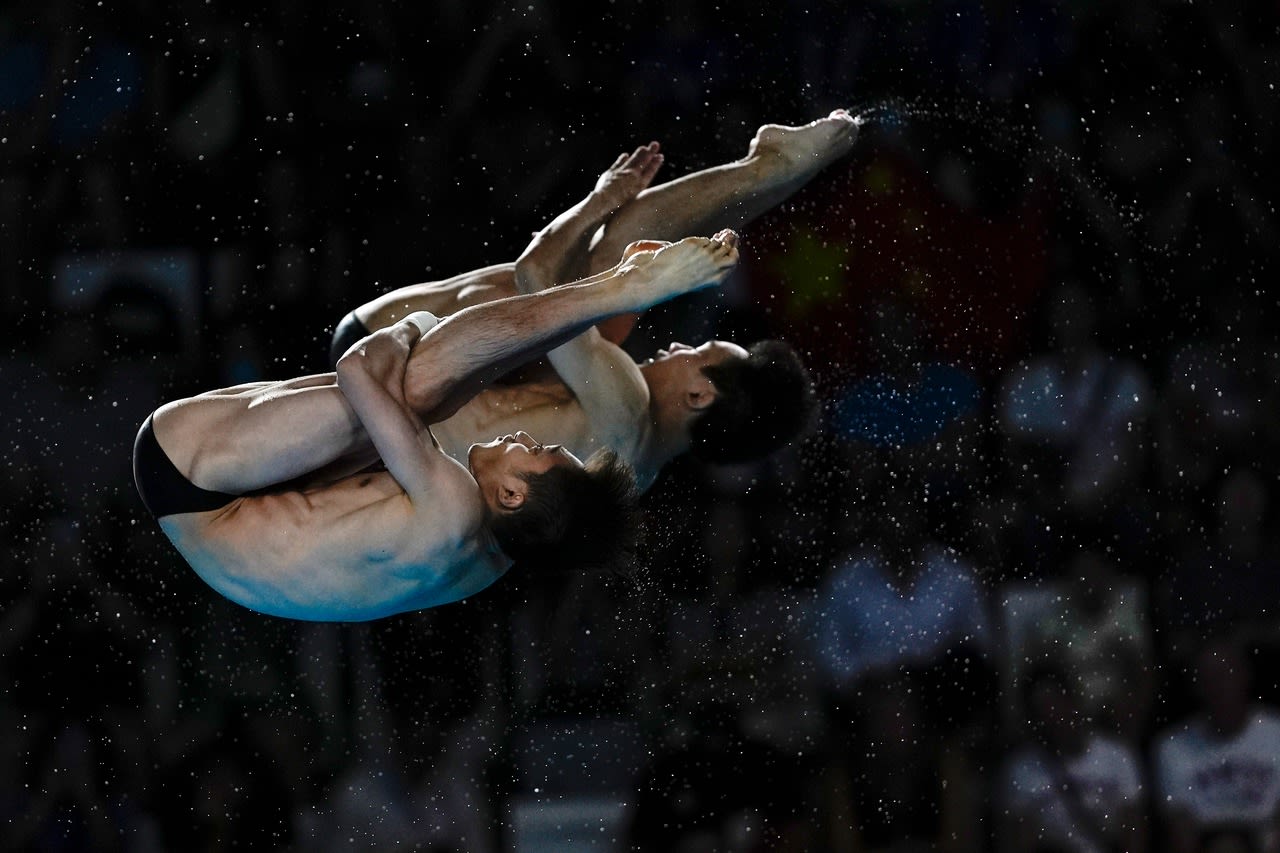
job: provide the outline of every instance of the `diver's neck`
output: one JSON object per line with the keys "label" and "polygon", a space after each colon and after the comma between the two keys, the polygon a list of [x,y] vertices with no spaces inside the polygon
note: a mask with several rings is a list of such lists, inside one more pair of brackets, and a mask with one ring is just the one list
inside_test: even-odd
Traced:
{"label": "diver's neck", "polygon": [[689,434],[688,413],[670,405],[666,396],[660,394],[660,389],[651,389],[649,409],[649,434],[645,443],[646,464],[656,470],[690,449],[691,443]]}

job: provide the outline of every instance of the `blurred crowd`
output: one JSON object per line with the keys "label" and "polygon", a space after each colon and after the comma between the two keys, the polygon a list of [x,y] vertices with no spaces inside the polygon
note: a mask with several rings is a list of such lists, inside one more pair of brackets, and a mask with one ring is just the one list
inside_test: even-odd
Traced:
{"label": "blurred crowd", "polygon": [[[712,5],[664,2],[575,17],[553,5],[248,2],[48,2],[0,9],[0,304],[11,321],[0,358],[6,464],[0,511],[8,568],[0,577],[0,849],[19,851],[477,851],[567,849],[706,851],[1158,851],[1240,853],[1280,852],[1280,500],[1280,339],[1275,334],[1275,163],[1280,14],[1274,3],[790,2],[728,18]],[[787,338],[807,356],[824,402],[823,420],[797,444],[757,464],[718,469],[678,459],[645,497],[645,556],[627,577],[510,575],[463,603],[360,625],[287,622],[239,609],[203,586],[162,536],[135,496],[129,461],[136,426],[161,402],[208,388],[323,370],[332,324],[376,292],[515,258],[530,233],[578,198],[620,151],[658,137],[670,177],[741,156],[758,123],[803,123],[841,105],[863,110],[859,150],[743,233],[743,262],[722,291],[652,311],[626,345],[639,358],[673,337]]]}

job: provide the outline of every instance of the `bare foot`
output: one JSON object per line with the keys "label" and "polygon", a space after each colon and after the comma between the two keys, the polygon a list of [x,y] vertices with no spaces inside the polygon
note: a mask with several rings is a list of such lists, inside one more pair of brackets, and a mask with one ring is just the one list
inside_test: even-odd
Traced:
{"label": "bare foot", "polygon": [[628,260],[637,253],[646,251],[653,252],[670,245],[669,241],[649,240],[639,240],[631,242],[624,250],[622,256],[622,262]]}
{"label": "bare foot", "polygon": [[[726,228],[711,238],[687,237],[675,243],[660,244],[656,241],[643,241],[643,243],[661,245],[656,249],[636,249],[618,268],[618,275],[625,276],[634,292],[645,297],[655,304],[679,295],[721,283],[738,261],[738,234]],[[628,251],[642,244],[633,243],[628,247]]]}
{"label": "bare foot", "polygon": [[815,171],[827,165],[850,151],[858,137],[858,123],[846,109],[836,109],[826,117],[801,126],[788,126],[769,124],[760,127],[750,145],[747,159],[774,155],[782,158],[787,165],[802,173]]}

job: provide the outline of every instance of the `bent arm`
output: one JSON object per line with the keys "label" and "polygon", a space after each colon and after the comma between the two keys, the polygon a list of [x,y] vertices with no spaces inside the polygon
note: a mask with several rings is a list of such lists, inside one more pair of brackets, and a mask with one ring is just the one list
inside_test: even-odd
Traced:
{"label": "bent arm", "polygon": [[433,477],[433,467],[444,458],[433,438],[403,396],[404,375],[412,348],[436,319],[430,315],[414,314],[402,321],[372,334],[353,346],[339,360],[336,367],[337,383],[368,435],[388,471],[414,502],[428,493]]}
{"label": "bent arm", "polygon": [[[639,443],[647,418],[650,398],[648,387],[639,368],[626,352],[603,336],[598,328],[592,327],[550,351],[547,356],[560,378],[575,395],[588,419],[592,431],[604,445],[626,454]],[[536,264],[525,264],[523,257],[516,267],[517,287],[523,292],[542,292],[551,285],[544,268]]]}
{"label": "bent arm", "polygon": [[[519,293],[530,293],[579,274],[589,273],[588,258],[605,222],[647,188],[662,166],[664,159],[657,142],[650,142],[629,154],[623,152],[599,178],[588,196],[556,218],[538,233],[517,262],[515,284]],[[639,318],[640,313],[625,313],[610,318],[596,327],[606,340],[619,345],[628,336]],[[521,285],[519,270],[520,263],[537,266],[542,282],[535,286]],[[611,260],[615,265],[621,256],[620,248]]]}
{"label": "bent arm", "polygon": [[[648,389],[637,366],[624,351],[604,335],[599,328],[591,328],[548,353],[548,359],[566,385],[574,392],[589,420],[593,431],[604,444],[625,452],[639,440],[649,402]],[[563,276],[571,255],[584,251],[591,235],[608,216],[647,187],[663,162],[655,142],[637,149],[629,157],[623,153],[601,177],[590,194],[539,231],[515,263],[516,289],[523,294],[538,293],[551,287]],[[629,332],[638,315],[631,313],[614,317],[609,323],[618,325],[612,334]]]}

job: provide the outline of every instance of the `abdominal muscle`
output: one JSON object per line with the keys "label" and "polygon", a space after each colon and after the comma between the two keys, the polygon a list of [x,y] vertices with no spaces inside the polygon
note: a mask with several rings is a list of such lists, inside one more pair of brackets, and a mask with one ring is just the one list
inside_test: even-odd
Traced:
{"label": "abdominal muscle", "polygon": [[[522,430],[542,444],[561,444],[582,461],[604,446],[594,433],[578,400],[565,385],[557,380],[522,383],[518,385],[490,387],[478,395],[447,420],[432,426],[432,432],[446,453],[465,465],[470,446]],[[646,491],[653,483],[661,466],[649,464],[644,440],[638,429],[632,440],[613,448],[635,471],[639,488]]]}
{"label": "abdominal muscle", "polygon": [[455,525],[431,523],[430,515],[415,513],[406,495],[386,471],[356,475],[316,490],[242,497],[218,511],[167,516],[159,522],[163,530],[204,581],[231,601],[264,614],[297,619],[324,621],[363,621],[452,602],[485,588],[504,573],[509,563],[501,554],[483,553],[473,537],[445,531]]}
{"label": "abdominal muscle", "polygon": [[475,397],[448,419],[432,426],[432,432],[446,453],[466,465],[469,446],[522,430],[530,434],[534,440],[543,444],[561,444],[582,460],[600,447],[589,429],[585,415],[573,394],[559,381],[490,387]]}

